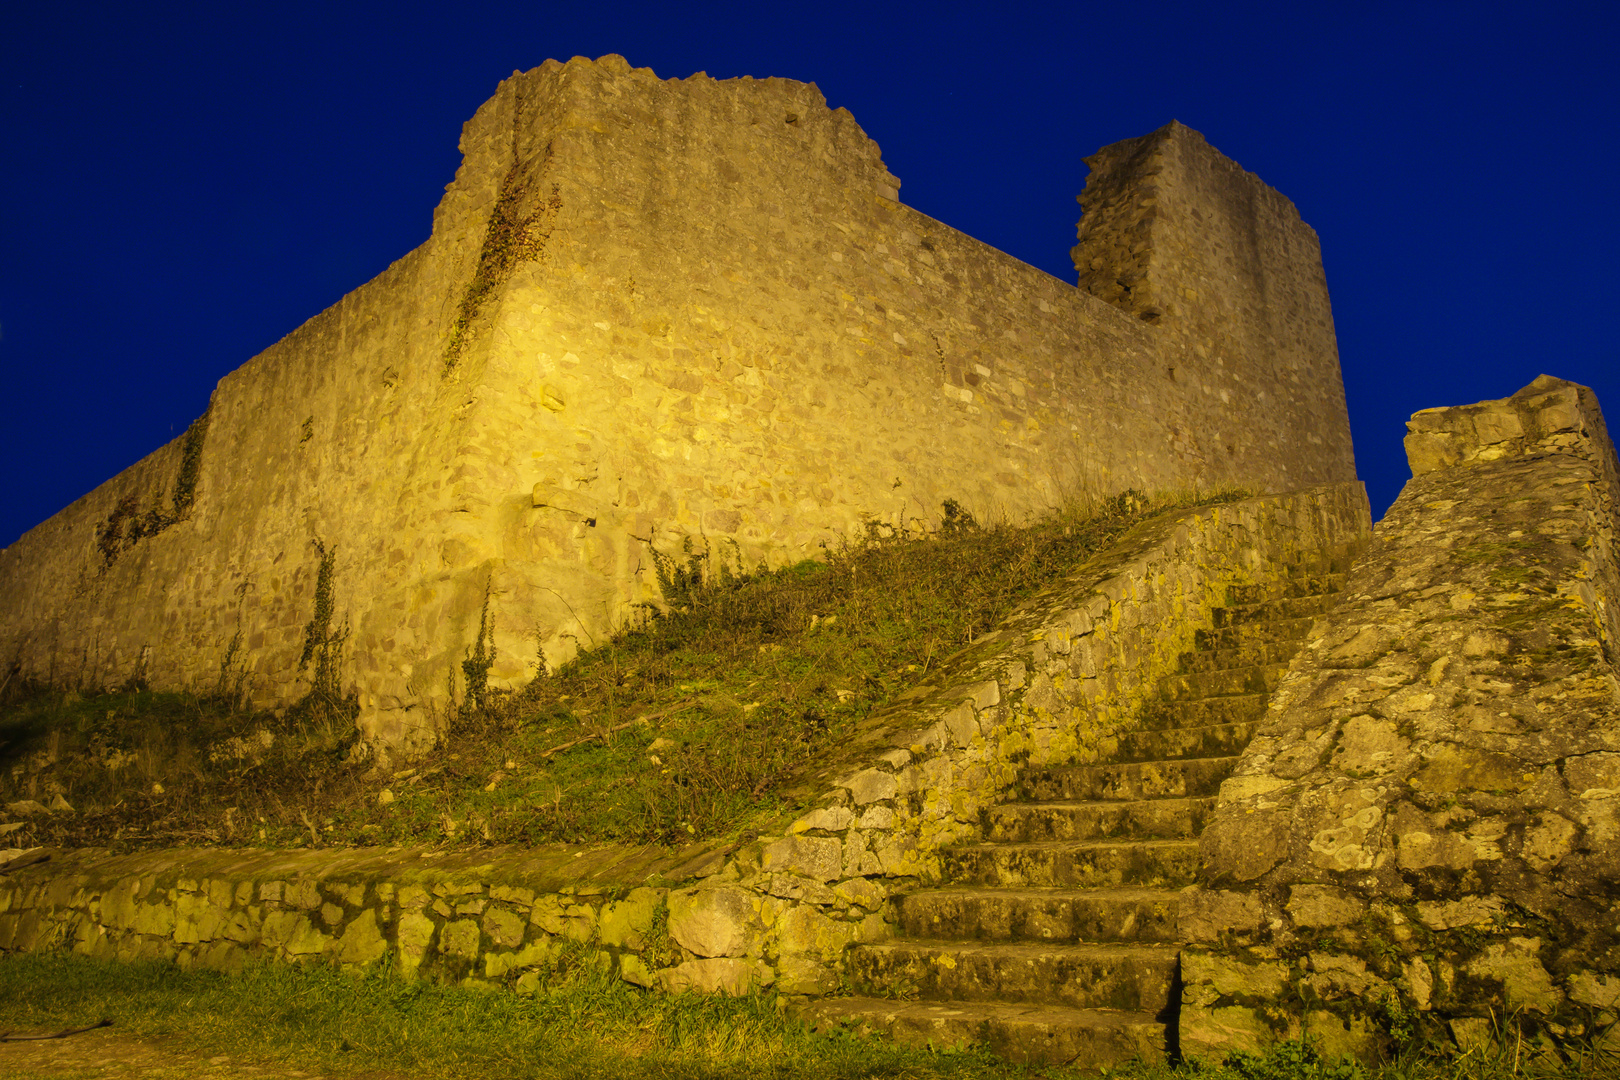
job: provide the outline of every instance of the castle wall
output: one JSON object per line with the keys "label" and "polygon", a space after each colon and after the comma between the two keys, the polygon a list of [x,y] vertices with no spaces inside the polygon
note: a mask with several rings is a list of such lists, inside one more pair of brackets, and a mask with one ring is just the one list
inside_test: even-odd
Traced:
{"label": "castle wall", "polygon": [[1270,475],[1279,490],[1355,475],[1333,323],[1318,239],[1289,200],[1213,148],[1198,132],[1174,122],[1154,133],[1106,147],[1086,159],[1092,171],[1081,199],[1084,211],[1073,256],[1083,290],[1158,328],[1158,358],[1165,381],[1191,380],[1243,414],[1241,428],[1201,414],[1191,417],[1213,467],[1241,475]]}
{"label": "castle wall", "polygon": [[[1354,477],[1315,237],[1284,200],[1176,124],[1149,138],[1163,161],[1153,188],[1182,215],[1086,260],[1136,259],[1145,242],[1154,281],[1189,283],[1156,325],[1127,303],[1074,288],[903,206],[877,149],[845,110],[829,110],[815,87],[783,80],[663,80],[608,57],[548,64],[507,80],[463,131],[464,163],[435,215],[433,238],[378,278],[223,380],[214,396],[196,499],[185,516],[105,562],[95,538],[121,499],[173,479],[181,449],[171,445],[36,528],[0,557],[0,643],[30,674],[61,679],[71,659],[90,681],[119,682],[144,661],[155,686],[211,685],[238,626],[253,693],[263,703],[287,703],[309,687],[298,662],[313,609],[319,542],[336,554],[334,601],[368,736],[407,749],[430,743],[489,590],[497,656],[491,682],[514,686],[534,673],[537,649],[555,664],[657,597],[648,545],[679,554],[685,540],[745,567],[800,559],[876,520],[931,524],[947,497],[984,516],[1026,517],[1067,502],[1121,491],[1240,484],[1272,492]],[[1094,178],[1121,199],[1149,188],[1128,169],[1100,168]]]}

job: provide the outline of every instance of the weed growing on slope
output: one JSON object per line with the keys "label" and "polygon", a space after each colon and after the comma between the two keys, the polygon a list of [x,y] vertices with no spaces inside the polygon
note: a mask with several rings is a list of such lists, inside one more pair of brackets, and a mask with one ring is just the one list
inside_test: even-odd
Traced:
{"label": "weed growing on slope", "polygon": [[448,1077],[616,1078],[624,1076],[714,1078],[891,1078],[1012,1080],[1033,1075],[1028,1070],[977,1051],[910,1049],[859,1036],[815,1036],[780,1012],[773,998],[654,993],[631,987],[581,949],[550,967],[533,993],[525,996],[404,981],[383,967],[359,978],[323,965],[251,965],[237,975],[179,970],[165,963],[111,964],[63,954],[0,957],[0,1026],[12,1030],[57,1030],[111,1018],[111,1032],[136,1034],[174,1048],[177,1061],[228,1058],[239,1068],[249,1062],[332,1075]]}

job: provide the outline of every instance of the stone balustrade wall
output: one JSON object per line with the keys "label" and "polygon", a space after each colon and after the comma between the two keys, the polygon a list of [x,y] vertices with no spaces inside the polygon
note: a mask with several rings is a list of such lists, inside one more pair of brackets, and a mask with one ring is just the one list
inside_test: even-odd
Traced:
{"label": "stone balustrade wall", "polygon": [[1218,809],[1201,838],[1201,888],[1183,903],[1183,929],[1198,946],[1183,954],[1183,1039],[1252,1046],[1308,1029],[1337,1049],[1371,1052],[1394,1033],[1429,1023],[1466,1046],[1489,1036],[1496,1022],[1515,1016],[1533,1038],[1600,1037],[1620,1019],[1620,698],[1614,651],[1620,584],[1615,557],[1615,455],[1591,390],[1543,376],[1510,399],[1414,415],[1406,442],[1414,476],[1374,533],[1373,547],[1348,580],[1340,605],[1320,620],[1270,704],[1267,720],[1220,791]]}

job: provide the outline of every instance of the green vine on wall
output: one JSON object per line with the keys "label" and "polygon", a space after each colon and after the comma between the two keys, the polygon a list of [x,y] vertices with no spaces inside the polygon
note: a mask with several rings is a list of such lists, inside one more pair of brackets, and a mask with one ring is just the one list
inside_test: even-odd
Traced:
{"label": "green vine on wall", "polygon": [[151,504],[144,512],[140,510],[139,499],[133,494],[124,496],[97,529],[97,546],[105,566],[111,566],[121,554],[143,539],[158,534],[187,516],[195,501],[196,489],[201,470],[203,451],[211,413],[206,412],[188,426],[181,451],[181,458],[168,507],[164,506],[162,487],[154,491]]}
{"label": "green vine on wall", "polygon": [[331,706],[340,705],[343,701],[341,686],[341,650],[351,631],[347,623],[334,631],[332,624],[335,608],[333,579],[335,567],[336,547],[328,548],[319,538],[312,541],[319,556],[315,593],[315,609],[311,619],[305,626],[304,642],[298,666],[300,672],[307,670],[313,661],[314,666],[309,697],[313,702]]}
{"label": "green vine on wall", "polygon": [[[446,347],[444,372],[447,376],[454,368],[468,344],[472,325],[487,300],[510,276],[520,262],[540,260],[562,203],[559,188],[553,183],[549,197],[541,207],[526,216],[521,215],[521,207],[529,201],[531,185],[522,166],[514,165],[505,178],[487,226],[477,268],[464,294]],[[544,160],[549,160],[549,146]]]}
{"label": "green vine on wall", "polygon": [[195,501],[196,488],[201,470],[203,450],[209,427],[211,410],[205,412],[188,427],[183,444],[181,460],[172,498],[173,519],[178,520],[187,514]]}
{"label": "green vine on wall", "polygon": [[467,648],[466,656],[461,665],[465,680],[465,695],[461,708],[464,716],[486,709],[489,696],[488,676],[497,654],[493,642],[493,628],[490,616],[491,585],[487,583],[480,615],[479,627],[473,644]]}

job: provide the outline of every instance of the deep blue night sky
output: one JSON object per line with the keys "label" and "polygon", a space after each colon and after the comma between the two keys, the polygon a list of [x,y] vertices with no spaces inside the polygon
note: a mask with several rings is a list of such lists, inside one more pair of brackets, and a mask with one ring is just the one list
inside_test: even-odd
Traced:
{"label": "deep blue night sky", "polygon": [[1292,199],[1322,239],[1361,474],[1379,516],[1407,477],[1400,437],[1413,410],[1508,395],[1544,371],[1593,386],[1620,428],[1620,350],[1614,332],[1620,164],[1620,4],[1544,4],[1522,11],[1481,4],[1320,5],[1078,4],[1005,13],[984,5],[793,5],[460,4],[254,7],[33,6],[8,12],[0,38],[0,406],[0,458],[9,466],[0,526],[2,545],[171,438],[204,409],[215,381],[426,239],[433,207],[456,169],[459,127],[508,73],[555,58],[616,52],[664,77],[774,75],[816,82],[833,106],[849,107],[903,182],[902,201],[1068,281],[1084,154],[1178,118]]}

